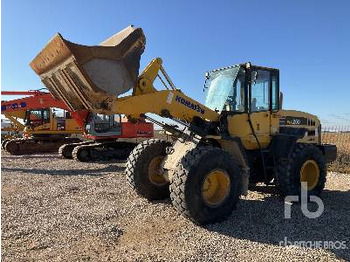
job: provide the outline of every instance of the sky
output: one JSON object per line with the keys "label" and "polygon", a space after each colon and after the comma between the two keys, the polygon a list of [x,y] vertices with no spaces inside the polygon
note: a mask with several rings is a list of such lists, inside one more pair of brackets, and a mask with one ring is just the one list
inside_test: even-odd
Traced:
{"label": "sky", "polygon": [[39,0],[1,0],[1,90],[26,90],[42,88],[43,84],[29,66],[30,62],[53,36],[59,31],[69,41],[87,45],[95,45],[131,24],[143,28],[147,41],[146,48],[141,61],[141,69],[156,57],[161,57],[166,70],[177,87],[189,96],[203,102],[205,98],[203,91],[204,75],[206,71],[248,61],[258,65],[272,67],[280,69],[280,87],[284,95],[283,108],[313,113],[320,117],[323,125],[350,125],[350,50],[350,1],[344,0],[329,1],[303,0],[188,1],[182,0],[173,1],[157,0],[142,1],[130,0],[121,1]]}

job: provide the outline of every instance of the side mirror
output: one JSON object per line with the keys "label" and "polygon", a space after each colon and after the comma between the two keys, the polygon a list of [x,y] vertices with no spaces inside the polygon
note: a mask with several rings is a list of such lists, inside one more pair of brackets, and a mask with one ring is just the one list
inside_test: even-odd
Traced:
{"label": "side mirror", "polygon": [[208,90],[208,82],[210,78],[210,76],[209,72],[206,72],[205,75],[205,80],[203,88],[203,91],[204,93],[207,88]]}

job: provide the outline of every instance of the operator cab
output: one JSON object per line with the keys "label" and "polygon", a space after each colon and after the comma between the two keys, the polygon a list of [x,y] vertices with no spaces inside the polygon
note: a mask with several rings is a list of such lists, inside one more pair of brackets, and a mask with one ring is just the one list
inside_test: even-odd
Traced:
{"label": "operator cab", "polygon": [[238,136],[241,140],[245,149],[250,150],[261,148],[265,148],[271,143],[271,137],[279,132],[279,117],[277,113],[281,107],[279,95],[279,70],[277,69],[251,65],[251,63],[246,63],[211,71],[207,74],[207,78],[205,86],[207,90],[205,105],[211,109],[221,114],[220,123],[220,128],[221,132],[234,136]]}
{"label": "operator cab", "polygon": [[26,111],[25,122],[25,126],[28,127],[33,128],[33,129],[39,126],[41,126],[45,124],[49,124],[50,122],[50,109],[39,109],[35,110],[28,110]]}
{"label": "operator cab", "polygon": [[[57,125],[56,130],[58,131],[62,131],[67,129],[67,124],[66,120],[71,118],[70,112],[67,111],[59,108],[52,108],[52,110],[48,108],[44,108],[46,109],[39,109],[27,110],[24,122],[26,127],[33,129],[38,128],[36,127],[42,126],[42,128],[40,129],[46,130],[44,129],[49,130],[50,128],[51,123],[51,119],[54,120],[54,125]],[[49,126],[44,127],[45,124],[49,124]]]}
{"label": "operator cab", "polygon": [[207,94],[205,104],[209,108],[218,112],[223,112],[231,114],[248,113],[267,111],[278,111],[280,107],[279,98],[279,69],[256,66],[246,63],[211,71],[206,74],[206,80],[205,89],[207,89]]}
{"label": "operator cab", "polygon": [[86,134],[93,136],[99,137],[103,137],[116,136],[121,134],[122,130],[122,123],[124,119],[122,115],[118,114],[107,115],[101,114],[96,114],[92,113],[85,127],[85,130]]}

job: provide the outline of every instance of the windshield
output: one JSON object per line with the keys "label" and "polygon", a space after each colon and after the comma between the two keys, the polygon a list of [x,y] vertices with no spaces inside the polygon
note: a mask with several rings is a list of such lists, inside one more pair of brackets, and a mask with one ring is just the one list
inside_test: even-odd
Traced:
{"label": "windshield", "polygon": [[223,111],[227,111],[244,112],[245,109],[244,104],[244,91],[245,73],[243,68],[238,66],[226,69],[212,72],[210,73],[209,84],[206,97],[205,105],[213,110]]}

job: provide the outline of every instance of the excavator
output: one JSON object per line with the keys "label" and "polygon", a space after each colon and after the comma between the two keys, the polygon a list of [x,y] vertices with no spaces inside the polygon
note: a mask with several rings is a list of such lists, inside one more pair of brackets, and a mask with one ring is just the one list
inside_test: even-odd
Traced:
{"label": "excavator", "polygon": [[126,159],[137,144],[136,142],[139,139],[143,139],[152,138],[154,134],[154,125],[139,118],[136,123],[128,122],[126,118],[120,114],[113,114],[109,115],[93,113],[89,113],[84,126],[84,136],[87,140],[81,142],[62,145],[59,149],[59,153],[63,158],[70,159],[74,159],[81,162],[98,161],[102,161],[114,159]]}
{"label": "excavator", "polygon": [[[137,144],[129,139],[141,139],[153,137],[153,123],[140,122],[134,124],[126,122],[121,115],[105,115],[90,113],[86,111],[65,112],[66,118],[54,116],[57,110],[54,111],[47,106],[69,110],[64,103],[54,98],[48,92],[34,91],[2,91],[2,95],[30,95],[19,100],[6,101],[2,101],[2,113],[20,129],[23,130],[27,137],[31,136],[31,139],[5,139],[2,143],[4,149],[12,154],[22,154],[50,152],[58,152],[62,157],[70,159],[72,158],[83,162],[90,161],[116,159],[125,159]],[[68,133],[82,133],[87,140],[82,141],[76,138],[60,138]],[[24,126],[18,119],[22,119],[25,123]],[[70,128],[73,124],[75,129]],[[118,141],[123,138],[125,141]],[[74,115],[74,120],[70,118]]]}
{"label": "excavator", "polygon": [[[54,96],[65,102],[71,110],[86,110],[101,114],[125,114],[130,121],[142,117],[162,126],[165,131],[173,135],[173,142],[157,139],[151,139],[140,142],[129,155],[125,170],[127,182],[137,194],[150,200],[170,197],[173,205],[179,213],[199,225],[221,221],[229,217],[236,207],[241,195],[247,194],[249,181],[275,185],[282,196],[296,195],[301,196],[302,189],[306,191],[308,196],[320,196],[325,185],[327,171],[326,163],[335,160],[337,153],[336,145],[323,144],[321,140],[321,125],[317,116],[304,112],[282,109],[282,96],[280,92],[279,69],[254,65],[249,62],[225,67],[207,72],[205,80],[206,99],[204,104],[188,96],[181,90],[176,87],[165,70],[161,59],[157,58],[151,61],[139,75],[140,60],[145,48],[146,39],[142,29],[130,26],[96,46],[86,46],[73,43],[63,38],[61,34],[55,35],[36,57],[29,64]],[[153,85],[158,78],[165,88],[159,90]],[[149,113],[157,115],[169,121],[163,122]]]}
{"label": "excavator", "polygon": [[6,135],[2,135],[1,139],[2,139],[1,143],[2,149],[6,150],[5,149],[5,145],[8,141],[16,138],[20,136],[20,133],[22,133],[25,127],[20,121],[20,119],[24,120],[25,116],[25,111],[17,111],[19,112],[14,112],[10,114],[8,113],[3,115],[11,122],[8,123],[10,124],[5,127],[1,127],[1,131],[6,133]]}
{"label": "excavator", "polygon": [[[24,138],[17,138],[3,141],[2,145],[5,150],[11,154],[16,155],[49,152],[56,152],[61,145],[67,143],[80,142],[81,140],[76,137],[71,137],[72,134],[82,134],[82,126],[85,113],[67,112],[68,109],[64,102],[58,100],[52,97],[51,93],[35,90],[33,91],[1,91],[1,95],[27,95],[23,98],[1,102],[1,113],[7,118],[20,130],[24,132]],[[56,115],[57,108],[63,110],[61,116]],[[25,122],[21,123],[20,119]]]}

